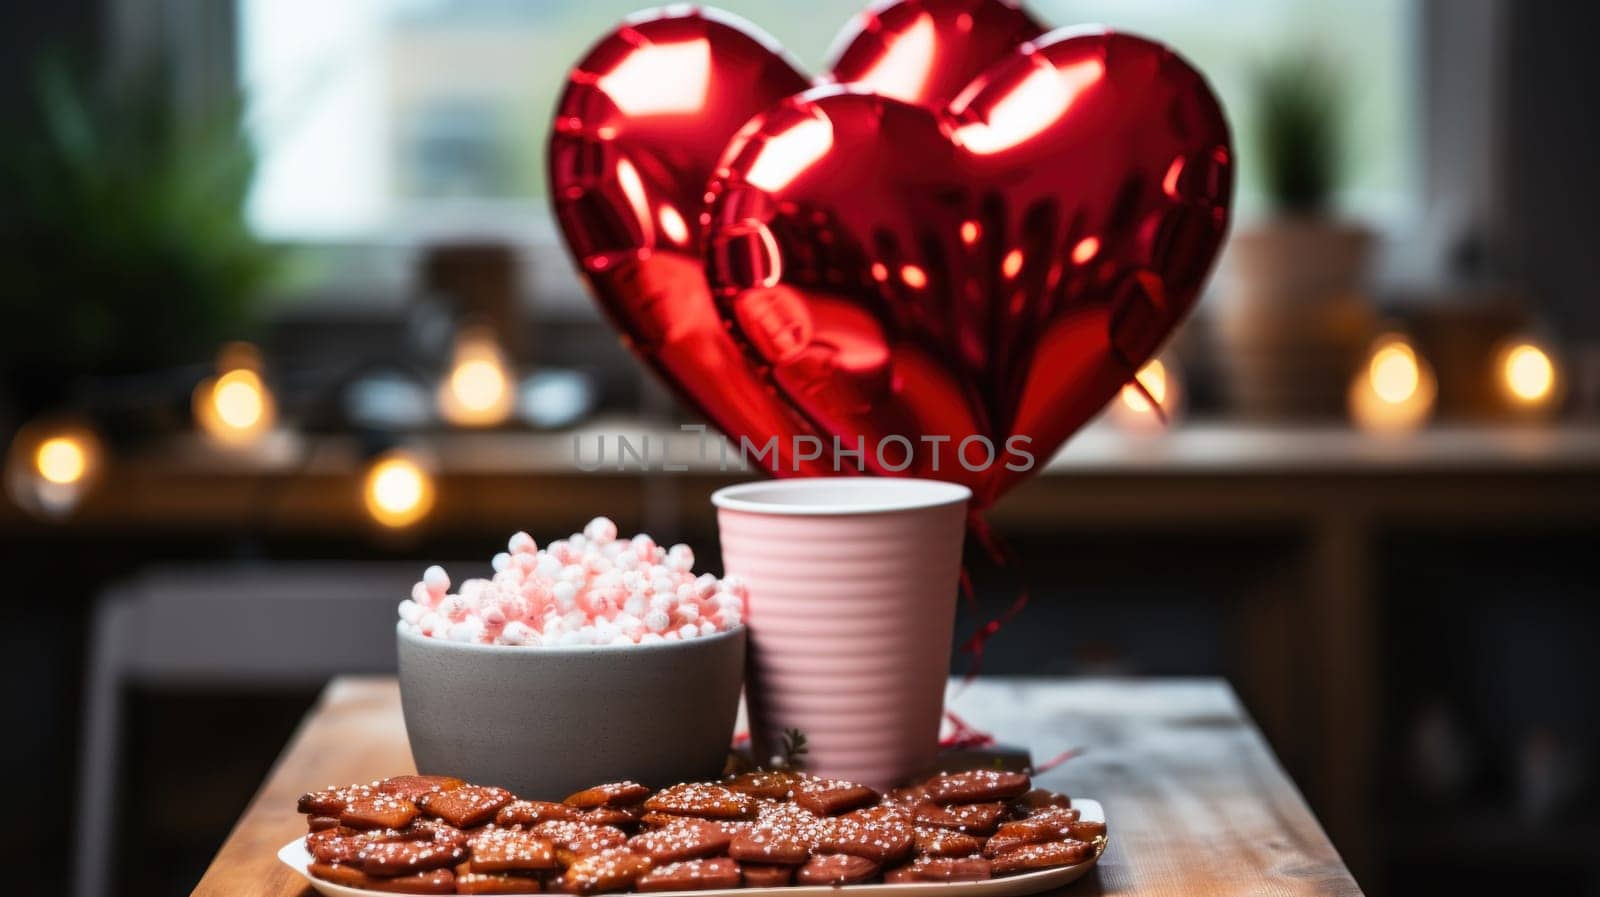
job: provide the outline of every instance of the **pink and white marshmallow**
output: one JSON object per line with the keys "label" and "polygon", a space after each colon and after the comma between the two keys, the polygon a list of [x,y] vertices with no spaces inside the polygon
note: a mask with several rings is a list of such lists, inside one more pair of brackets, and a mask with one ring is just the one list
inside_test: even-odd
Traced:
{"label": "pink and white marshmallow", "polygon": [[734,577],[720,580],[709,574],[694,574],[694,552],[686,545],[661,546],[645,533],[621,539],[612,520],[597,516],[579,532],[541,548],[527,532],[517,532],[491,561],[492,579],[465,579],[453,593],[449,576],[439,565],[430,566],[397,609],[402,625],[421,635],[464,642],[525,647],[650,644],[711,636],[741,626],[746,607],[745,586]]}

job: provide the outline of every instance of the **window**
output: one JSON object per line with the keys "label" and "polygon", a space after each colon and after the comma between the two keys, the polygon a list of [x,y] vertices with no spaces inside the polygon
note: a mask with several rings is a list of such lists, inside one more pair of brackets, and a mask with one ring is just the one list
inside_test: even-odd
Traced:
{"label": "window", "polygon": [[[263,235],[298,242],[405,242],[456,228],[538,245],[553,238],[544,193],[544,146],[551,112],[569,67],[618,19],[650,3],[640,0],[240,0],[240,61],[262,158],[252,198],[251,219]],[[1347,132],[1351,151],[1346,207],[1378,220],[1393,220],[1414,210],[1416,148],[1411,3],[1396,0],[1033,0],[1025,5],[1049,27],[1097,21],[1158,38],[1179,50],[1207,74],[1223,99],[1242,149],[1250,147],[1250,72],[1270,59],[1314,48],[1339,67],[1349,91]],[[857,0],[720,0],[716,5],[747,18],[774,35],[812,71],[821,66],[837,30],[863,5]],[[1240,208],[1246,216],[1261,206],[1247,151],[1242,157]]]}
{"label": "window", "polygon": [[1420,202],[1417,60],[1418,56],[1413,4],[1404,0],[1053,0],[1030,0],[1028,8],[1050,25],[1093,21],[1154,38],[1176,49],[1205,74],[1221,98],[1240,150],[1239,210],[1247,217],[1264,209],[1258,171],[1251,162],[1254,128],[1251,105],[1252,76],[1260,67],[1287,56],[1316,53],[1334,67],[1345,90],[1343,115],[1345,187],[1339,200],[1348,211],[1388,224],[1414,214]]}

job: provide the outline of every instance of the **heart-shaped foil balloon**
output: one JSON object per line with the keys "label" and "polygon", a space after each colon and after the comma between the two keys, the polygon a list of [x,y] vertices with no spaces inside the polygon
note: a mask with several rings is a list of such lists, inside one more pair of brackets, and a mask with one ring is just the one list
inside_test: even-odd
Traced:
{"label": "heart-shaped foil balloon", "polygon": [[[1202,77],[1168,50],[1144,39],[1101,31],[1058,31],[1040,38],[1026,15],[998,0],[901,0],[863,15],[837,57],[831,85],[784,97],[740,128],[717,165],[691,240],[705,252],[709,292],[642,290],[640,276],[607,280],[607,267],[648,265],[662,241],[639,242],[662,197],[677,197],[674,162],[655,175],[631,199],[628,177],[597,164],[565,167],[553,151],[556,194],[566,234],[614,318],[653,363],[732,436],[816,435],[854,453],[869,472],[948,478],[971,486],[982,509],[1044,461],[1130,379],[1192,305],[1227,228],[1233,160],[1225,119]],[[595,157],[663,159],[666,150],[598,133],[604,124],[570,108],[581,87],[615,71],[590,64],[614,38],[636,47],[662,43],[628,38],[626,27],[580,66],[558,122],[554,149],[584,133]],[[669,304],[687,320],[717,320],[745,351],[717,353],[718,370],[705,390],[710,352],[666,354],[640,336],[663,333],[659,309]],[[635,239],[598,266],[591,261],[596,229]],[[751,418],[728,424],[728,407],[760,408],[789,429]],[[692,13],[649,20],[656,23],[698,21]],[[576,168],[591,173],[591,181],[562,176]],[[776,472],[795,472],[788,457]]]}
{"label": "heart-shaped foil balloon", "polygon": [[[549,155],[551,192],[562,233],[581,270],[625,342],[690,404],[731,438],[747,437],[759,447],[776,435],[782,452],[760,460],[773,473],[795,473],[790,456],[794,436],[813,431],[767,384],[723,326],[709,294],[702,264],[704,201],[707,183],[732,135],[754,115],[810,85],[774,44],[739,19],[716,12],[682,8],[633,16],[600,41],[574,70],[557,108]],[[813,462],[799,465],[804,472],[822,472]]]}

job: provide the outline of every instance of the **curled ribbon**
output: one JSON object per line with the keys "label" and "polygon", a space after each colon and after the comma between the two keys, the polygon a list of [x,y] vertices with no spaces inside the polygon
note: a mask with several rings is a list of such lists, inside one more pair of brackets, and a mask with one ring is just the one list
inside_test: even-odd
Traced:
{"label": "curled ribbon", "polygon": [[[1026,607],[1030,598],[1029,591],[1019,558],[1009,544],[996,533],[980,512],[975,511],[969,515],[969,530],[998,569],[1015,569],[1021,581],[1010,604],[1001,614],[988,620],[961,645],[961,652],[968,655],[970,659],[963,683],[969,683],[980,674],[984,652],[987,642]],[[970,606],[976,609],[977,603],[969,569],[963,564],[962,588]]]}
{"label": "curled ribbon", "polygon": [[[1011,603],[1002,614],[987,621],[961,645],[961,652],[969,656],[968,668],[963,677],[961,690],[980,674],[985,647],[988,640],[1019,614],[1028,603],[1029,593],[1024,576]],[[969,531],[985,551],[997,568],[1005,569],[1020,566],[1020,562],[1011,546],[997,535],[979,510],[969,513],[968,524]],[[945,749],[990,747],[996,739],[990,734],[972,726],[947,707],[945,717],[952,730],[940,740],[941,747]],[[963,563],[960,579],[961,592],[969,608],[976,612],[980,609],[970,567]]]}

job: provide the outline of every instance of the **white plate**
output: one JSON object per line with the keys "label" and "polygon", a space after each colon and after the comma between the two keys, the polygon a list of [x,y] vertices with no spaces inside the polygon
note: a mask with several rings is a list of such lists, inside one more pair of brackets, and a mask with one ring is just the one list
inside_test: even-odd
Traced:
{"label": "white plate", "polygon": [[[928,894],[932,888],[939,888],[941,897],[1020,897],[1056,888],[1077,880],[1092,868],[1104,850],[1104,841],[1096,844],[1095,854],[1084,863],[973,882],[938,882],[903,884],[868,884],[838,887],[827,885],[786,886],[771,888],[722,889],[655,893],[649,897],[829,897],[843,890],[867,892],[892,897],[909,894]],[[329,897],[370,897],[377,892],[337,884],[312,877],[307,871],[312,859],[305,847],[303,838],[297,838],[278,851],[279,859],[306,878],[313,888]],[[1074,798],[1071,805],[1080,811],[1082,819],[1105,822],[1103,807],[1096,801]],[[550,897],[531,893],[528,897]]]}

